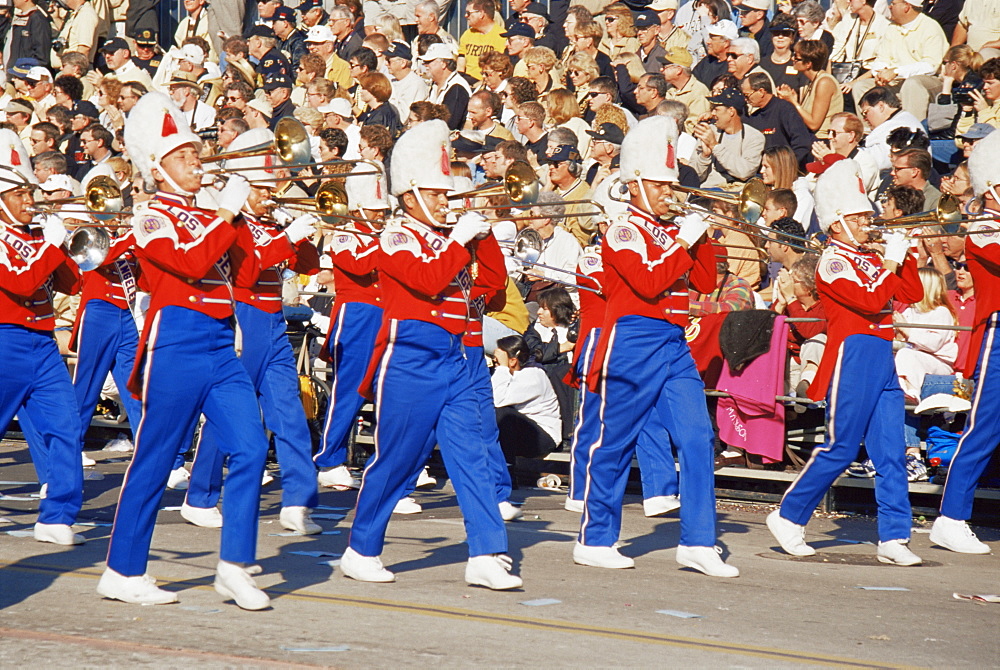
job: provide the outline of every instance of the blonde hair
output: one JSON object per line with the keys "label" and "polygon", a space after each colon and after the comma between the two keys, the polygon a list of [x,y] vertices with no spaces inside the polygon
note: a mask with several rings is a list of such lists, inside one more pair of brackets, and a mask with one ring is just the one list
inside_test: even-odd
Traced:
{"label": "blonde hair", "polygon": [[641,60],[636,53],[626,52],[619,55],[615,60],[614,64],[624,64],[628,73],[632,83],[638,83],[639,79],[647,73]]}
{"label": "blonde hair", "polygon": [[791,189],[794,181],[798,176],[798,163],[794,153],[790,147],[782,145],[768,148],[763,152],[762,161],[767,159],[774,176],[774,183],[771,188],[778,189]]}
{"label": "blonde hair", "polygon": [[920,267],[918,273],[923,289],[923,299],[913,305],[917,312],[926,313],[944,305],[952,315],[953,324],[957,324],[957,314],[947,297],[945,277],[937,270],[931,267]]}
{"label": "blonde hair", "polygon": [[550,70],[556,65],[557,61],[555,53],[547,47],[541,46],[527,48],[520,57],[526,65],[535,64],[542,66],[545,70]]}
{"label": "blonde hair", "polygon": [[568,61],[566,67],[567,72],[573,70],[577,70],[588,73],[591,76],[587,83],[600,76],[600,71],[594,58],[588,54],[581,52],[574,54]]}
{"label": "blonde hair", "polygon": [[614,105],[604,105],[597,110],[595,117],[592,123],[592,128],[596,130],[604,123],[611,123],[619,127],[624,134],[629,131],[627,118],[622,110]]}
{"label": "blonde hair", "polygon": [[620,35],[624,37],[635,37],[637,33],[635,28],[632,14],[629,8],[624,3],[616,2],[605,8],[603,12],[605,16],[613,16],[618,19]]}
{"label": "blonde hair", "polygon": [[391,42],[399,41],[400,42],[407,42],[402,30],[398,18],[390,14],[381,14],[375,20],[375,24],[376,32],[383,34]]}
{"label": "blonde hair", "polygon": [[562,125],[572,118],[581,116],[580,111],[580,107],[574,94],[563,88],[551,90],[545,97],[545,103],[550,121],[554,125]]}

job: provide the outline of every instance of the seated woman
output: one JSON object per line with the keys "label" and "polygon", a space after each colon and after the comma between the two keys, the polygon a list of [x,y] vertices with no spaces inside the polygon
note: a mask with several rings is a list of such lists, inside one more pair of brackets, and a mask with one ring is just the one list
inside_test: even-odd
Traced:
{"label": "seated woman", "polygon": [[[946,375],[952,374],[958,351],[955,331],[942,329],[898,327],[897,338],[901,345],[895,355],[897,373],[904,392],[910,401],[919,401],[924,378],[927,374]],[[919,268],[919,275],[924,288],[924,299],[895,315],[896,324],[915,323],[954,326],[958,323],[956,313],[947,296],[944,278],[936,269],[929,267]]]}
{"label": "seated woman", "polygon": [[562,426],[560,437],[556,443],[570,440],[573,432],[575,389],[566,384],[563,380],[570,367],[575,338],[571,339],[570,329],[576,317],[576,308],[568,292],[562,287],[557,286],[541,291],[538,295],[537,320],[529,327],[524,336],[530,354],[534,361],[542,366],[550,381],[558,399]]}
{"label": "seated woman", "polygon": [[825,43],[819,40],[803,40],[794,46],[796,56],[793,61],[795,67],[809,82],[798,91],[786,84],[779,87],[776,93],[779,97],[792,103],[809,129],[815,133],[818,139],[827,139],[829,135],[829,126],[833,116],[844,111],[843,94],[837,81],[826,69],[829,52]]}
{"label": "seated woman", "polygon": [[528,346],[522,336],[515,335],[499,338],[494,354],[496,365],[491,380],[501,447],[508,465],[514,465],[517,457],[535,458],[543,456],[554,450],[561,439],[562,425],[558,401],[548,377],[541,367],[527,365],[530,357]]}
{"label": "seated woman", "polygon": [[827,342],[827,324],[825,311],[816,290],[815,276],[819,257],[813,254],[806,254],[793,264],[790,272],[779,274],[777,298],[772,306],[773,310],[790,318],[820,319],[819,321],[790,323],[788,346],[789,353],[788,388],[803,396],[815,376]]}

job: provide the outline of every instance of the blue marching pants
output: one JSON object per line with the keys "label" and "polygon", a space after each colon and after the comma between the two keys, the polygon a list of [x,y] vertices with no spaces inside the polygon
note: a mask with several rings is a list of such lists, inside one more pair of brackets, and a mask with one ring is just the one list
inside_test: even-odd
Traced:
{"label": "blue marching pants", "polygon": [[880,541],[909,539],[911,531],[911,510],[905,464],[904,399],[895,367],[891,342],[871,335],[857,334],[847,337],[842,344],[827,396],[827,441],[813,451],[809,461],[783,496],[779,513],[784,519],[803,526],[807,524],[814,510],[833,483],[857,457],[863,441],[876,471],[875,492],[878,510],[878,533]]}
{"label": "blue marching pants", "polygon": [[480,428],[479,437],[487,449],[490,459],[490,469],[495,487],[495,497],[498,504],[509,500],[512,487],[512,483],[509,470],[499,442],[499,431],[496,420],[496,413],[490,376],[482,351],[478,348],[472,347],[467,350],[466,362],[471,380],[479,414],[478,424]]}
{"label": "blue marching pants", "polygon": [[382,553],[387,526],[394,506],[403,495],[407,484],[424,464],[434,443],[430,436],[435,434],[464,517],[470,556],[503,553],[507,550],[506,532],[497,505],[490,450],[478,437],[480,413],[460,336],[451,334],[436,325],[415,320],[391,320],[388,347],[381,359],[375,382],[376,406],[375,452],[365,469],[350,537],[350,547],[363,556],[377,556]]}
{"label": "blue marching pants", "polygon": [[122,309],[104,300],[89,300],[84,308],[77,336],[78,359],[73,378],[73,383],[79,410],[80,436],[79,441],[82,447],[100,393],[109,371],[117,385],[123,406],[128,416],[134,439],[137,427],[141,419],[141,403],[135,399],[127,389],[127,383],[136,358],[139,336],[134,317],[128,309]]}
{"label": "blue marching pants", "polygon": [[215,319],[199,312],[171,305],[157,312],[152,323],[144,366],[143,395],[143,418],[138,428],[133,457],[123,482],[109,546],[108,567],[127,577],[145,574],[154,525],[171,467],[180,445],[189,441],[201,413],[206,416],[206,428],[228,438],[219,447],[228,458],[229,467],[227,492],[223,505],[220,559],[244,564],[255,559],[260,488],[267,448],[255,391],[246,371],[234,352],[234,331],[228,319]]}
{"label": "blue marching pants", "polygon": [[976,382],[972,405],[966,429],[960,441],[949,468],[941,503],[941,514],[953,519],[967,520],[971,517],[976,486],[1000,440],[1000,410],[997,405],[1000,394],[1000,339],[997,334],[1000,312],[995,312],[988,319],[974,376]]}
{"label": "blue marching pants", "polygon": [[[581,381],[581,401],[571,449],[571,477],[568,497],[572,500],[583,501],[589,454],[588,450],[600,433],[600,396],[586,388],[586,379],[592,364],[594,354],[602,329],[594,328],[587,336],[580,356],[576,364],[578,377]],[[657,446],[658,441],[669,444],[669,435],[657,411],[651,410],[637,440],[636,454],[640,467],[641,481],[644,499],[662,496],[678,495],[678,479],[672,448],[662,449]]]}
{"label": "blue marching pants", "polygon": [[[301,401],[294,356],[286,333],[287,325],[281,312],[273,314],[249,305],[236,303],[236,314],[244,335],[241,362],[246,369],[257,395],[265,427],[273,433],[277,458],[281,471],[283,507],[297,506],[314,507],[318,503],[316,471],[311,459],[311,436]],[[202,430],[191,474],[186,500],[189,505],[204,508],[214,507],[218,501],[222,485],[223,453],[218,446],[229,437],[217,432],[210,423]]]}
{"label": "blue marching pants", "polygon": [[600,421],[598,436],[588,447],[589,463],[586,470],[585,506],[579,542],[591,546],[611,546],[619,539],[623,499],[632,457],[639,437],[655,409],[667,435],[650,436],[649,445],[660,452],[657,463],[670,463],[669,444],[675,445],[680,463],[679,494],[683,502],[680,514],[680,544],[686,546],[714,546],[716,542],[714,476],[714,435],[705,400],[703,383],[699,376],[681,327],[665,321],[634,315],[620,318],[613,327],[608,344],[598,410]]}
{"label": "blue marching pants", "polygon": [[381,325],[383,309],[364,303],[346,303],[340,306],[330,328],[327,344],[332,370],[328,408],[319,450],[313,458],[315,464],[320,470],[345,464],[349,438],[360,410],[365,401],[358,389],[365,376],[374,349],[375,341]]}
{"label": "blue marching pants", "polygon": [[83,494],[83,474],[80,453],[75,397],[67,369],[51,332],[37,331],[10,324],[0,324],[0,349],[5,357],[4,371],[0,378],[0,425],[5,431],[16,414],[29,444],[29,449],[40,484],[48,484],[47,497],[40,500],[38,522],[45,524],[73,525],[82,506]]}

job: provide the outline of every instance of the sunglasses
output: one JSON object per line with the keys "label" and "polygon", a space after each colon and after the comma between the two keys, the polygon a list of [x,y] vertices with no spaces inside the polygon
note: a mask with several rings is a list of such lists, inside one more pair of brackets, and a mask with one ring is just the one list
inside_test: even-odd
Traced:
{"label": "sunglasses", "polygon": [[969,267],[967,262],[951,262],[955,270],[968,271]]}
{"label": "sunglasses", "polygon": [[726,59],[729,60],[734,60],[745,54],[743,54],[731,52],[726,54]]}
{"label": "sunglasses", "polygon": [[586,96],[592,99],[597,97],[597,96],[605,94],[604,92],[589,92]]}
{"label": "sunglasses", "polygon": [[777,30],[772,31],[772,35],[776,36],[789,37],[793,37],[796,35],[796,31],[787,29]]}

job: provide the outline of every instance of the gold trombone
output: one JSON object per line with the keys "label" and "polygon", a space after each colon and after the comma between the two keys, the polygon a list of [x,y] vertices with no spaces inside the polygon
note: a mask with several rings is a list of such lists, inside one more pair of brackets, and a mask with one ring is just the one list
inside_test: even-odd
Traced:
{"label": "gold trombone", "polygon": [[880,225],[873,227],[872,230],[883,231],[932,225],[939,225],[957,230],[958,224],[963,221],[961,204],[955,196],[948,194],[942,195],[934,210],[930,210],[894,219],[878,219],[875,223]]}
{"label": "gold trombone", "polygon": [[37,203],[32,210],[42,213],[52,213],[54,209],[63,204],[78,203],[83,203],[95,217],[109,219],[125,212],[122,191],[114,179],[105,175],[100,175],[90,180],[86,186],[84,195],[58,199]]}
{"label": "gold trombone", "polygon": [[342,220],[353,221],[370,224],[370,220],[349,215],[349,204],[346,189],[340,184],[334,181],[328,181],[321,184],[314,197],[299,198],[295,197],[279,197],[271,198],[269,202],[275,207],[289,205],[296,209],[316,214],[325,222],[316,227],[322,230],[343,231],[366,236],[376,237],[380,235],[355,230],[344,226],[337,226],[332,220]]}
{"label": "gold trombone", "polygon": [[671,185],[673,190],[709,199],[728,203],[737,206],[743,222],[759,227],[757,223],[762,215],[764,205],[769,189],[760,179],[750,179],[738,193],[730,193],[718,190],[689,187],[678,184]]}

